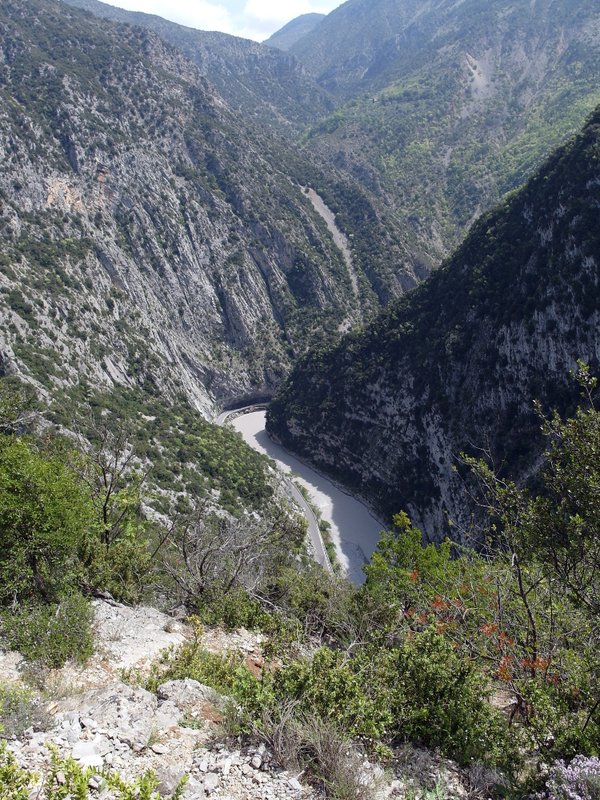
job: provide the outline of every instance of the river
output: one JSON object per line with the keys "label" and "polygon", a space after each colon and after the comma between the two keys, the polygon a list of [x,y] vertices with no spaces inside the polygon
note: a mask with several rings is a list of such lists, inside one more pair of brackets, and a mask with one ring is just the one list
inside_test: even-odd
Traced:
{"label": "river", "polygon": [[370,512],[364,504],[342,491],[326,478],[320,475],[270,440],[265,429],[265,411],[256,411],[235,418],[231,422],[234,428],[241,433],[245,441],[254,449],[271,457],[286,474],[293,472],[298,482],[306,488],[310,495],[312,504],[318,509],[323,519],[330,522],[332,538],[336,547],[338,559],[352,582],[358,584],[364,581],[363,565],[367,562],[376,547],[383,525]]}

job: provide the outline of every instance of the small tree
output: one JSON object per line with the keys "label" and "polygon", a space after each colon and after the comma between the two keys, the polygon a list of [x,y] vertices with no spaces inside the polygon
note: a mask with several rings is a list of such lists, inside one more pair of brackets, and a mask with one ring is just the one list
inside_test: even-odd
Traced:
{"label": "small tree", "polygon": [[44,453],[36,448],[33,443],[22,438],[6,437],[0,440],[0,603],[5,604],[30,598],[52,601],[72,582],[77,563],[78,549],[95,525],[95,514],[88,489],[60,455]]}
{"label": "small tree", "polygon": [[38,421],[40,416],[34,390],[28,385],[13,379],[3,378],[0,381],[0,434],[8,434],[24,431]]}
{"label": "small tree", "polygon": [[498,478],[484,462],[469,461],[484,485],[487,508],[493,517],[491,553],[497,578],[497,609],[494,624],[487,627],[490,638],[503,646],[498,675],[512,690],[537,742],[555,741],[558,755],[572,756],[577,752],[596,753],[600,748],[600,630],[597,623],[600,610],[600,416],[592,402],[597,380],[591,377],[587,366],[580,363],[577,377],[583,389],[587,408],[579,407],[573,417],[563,420],[557,413],[546,419],[539,410],[543,430],[549,440],[537,494]]}
{"label": "small tree", "polygon": [[[87,467],[84,476],[89,486],[100,521],[100,541],[107,550],[134,527],[143,522],[142,505],[142,491],[146,476],[137,469],[139,460],[134,448],[130,443],[130,433],[125,426],[119,424],[113,429],[105,421],[91,420],[88,437],[80,436],[81,450],[87,454]],[[87,438],[94,442],[90,447]]]}
{"label": "small tree", "polygon": [[165,569],[179,589],[183,601],[193,608],[210,596],[229,593],[236,588],[241,588],[252,595],[257,591],[273,563],[273,557],[280,536],[272,524],[248,514],[240,519],[221,516],[202,510],[188,518],[179,520],[170,534]]}

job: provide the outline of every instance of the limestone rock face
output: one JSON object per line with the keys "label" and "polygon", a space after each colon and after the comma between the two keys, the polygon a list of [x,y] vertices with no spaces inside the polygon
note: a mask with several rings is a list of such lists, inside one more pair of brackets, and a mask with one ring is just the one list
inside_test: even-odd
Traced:
{"label": "limestone rock face", "polygon": [[95,387],[129,386],[175,395],[183,392],[201,408],[235,397],[268,395],[289,367],[293,355],[318,331],[333,331],[361,316],[342,254],[303,191],[303,165],[293,148],[234,113],[201,75],[197,67],[150,32],[97,19],[54,0],[5,1],[0,7],[0,232],[0,347],[3,371],[19,371],[52,390],[85,381]]}
{"label": "limestone rock face", "polygon": [[204,703],[210,703],[217,704],[219,701],[219,696],[212,688],[199,683],[200,682],[187,678],[189,679],[170,681],[158,687],[157,694],[159,700],[163,702],[167,701],[174,704],[182,711],[188,711],[194,707],[200,706]]}
{"label": "limestone rock face", "polygon": [[[254,41],[214,31],[205,31],[186,27],[154,15],[126,10],[95,0],[65,0],[68,5],[86,10],[98,17],[149,29],[182,52],[193,62],[233,109],[239,109],[245,117],[255,119],[262,124],[275,125],[285,133],[291,133],[300,126],[315,120],[334,109],[333,99],[309,74],[303,64],[294,57]],[[305,17],[322,17],[316,14]]]}
{"label": "limestone rock face", "polygon": [[431,539],[442,538],[452,525],[453,538],[468,530],[476,510],[466,472],[461,469],[460,454],[485,455],[506,475],[522,481],[538,468],[544,445],[533,401],[539,400],[545,411],[571,412],[579,400],[580,389],[571,374],[578,359],[586,360],[597,375],[600,367],[600,245],[597,235],[597,217],[600,204],[600,110],[595,113],[581,135],[555,154],[525,188],[481,221],[448,263],[403,301],[386,312],[362,333],[348,335],[338,346],[302,360],[268,411],[267,429],[281,441],[365,496],[388,517],[404,509]]}

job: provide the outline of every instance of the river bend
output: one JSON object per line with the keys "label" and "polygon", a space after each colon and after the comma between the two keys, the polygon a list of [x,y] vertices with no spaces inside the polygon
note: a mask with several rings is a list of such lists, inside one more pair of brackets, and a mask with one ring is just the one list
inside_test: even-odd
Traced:
{"label": "river bend", "polygon": [[331,524],[331,534],[336,548],[338,559],[352,582],[358,584],[364,581],[363,566],[370,558],[377,544],[383,525],[370,512],[366,506],[337,487],[330,481],[290,454],[270,439],[265,430],[265,411],[256,411],[245,414],[233,419],[230,424],[241,433],[246,443],[259,452],[265,453],[275,461],[285,474],[293,473],[298,482],[306,488],[310,495],[312,504],[318,509],[322,517]]}

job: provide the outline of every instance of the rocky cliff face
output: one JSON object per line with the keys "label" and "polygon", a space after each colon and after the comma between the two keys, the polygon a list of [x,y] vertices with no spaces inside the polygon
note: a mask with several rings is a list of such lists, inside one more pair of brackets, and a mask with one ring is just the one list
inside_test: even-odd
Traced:
{"label": "rocky cliff face", "polygon": [[[194,60],[227,102],[261,125],[273,126],[298,140],[303,158],[313,164],[316,158],[330,177],[329,186],[316,185],[343,222],[346,234],[355,233],[355,251],[380,301],[386,302],[411,287],[453,251],[475,220],[510,190],[522,184],[548,154],[577,130],[600,101],[600,10],[590,0],[465,0],[459,4],[432,0],[348,0],[294,42],[287,53],[225,35],[191,30],[152,16],[124,11],[94,0],[66,0],[101,16],[150,28]],[[290,23],[294,36],[301,30],[304,17]],[[346,187],[331,186],[343,174]]]}
{"label": "rocky cliff face", "polygon": [[534,469],[541,452],[540,424],[532,408],[538,398],[545,409],[573,410],[579,390],[569,373],[582,358],[597,372],[600,361],[600,336],[598,215],[600,206],[600,112],[596,112],[579,138],[557,152],[526,187],[477,224],[467,240],[445,266],[362,333],[348,336],[334,349],[318,351],[300,362],[272,405],[268,417],[268,430],[284,443],[371,500],[379,510],[389,515],[405,508],[431,539],[439,538],[454,523],[458,537],[469,525],[474,508],[461,474],[454,471],[461,452],[485,453],[510,476],[522,480]]}
{"label": "rocky cliff face", "polygon": [[99,17],[126,24],[139,26],[154,32],[167,42],[176,47],[197,65],[202,75],[206,77],[233,109],[241,111],[247,118],[256,120],[263,125],[274,125],[281,129],[295,129],[318,119],[332,111],[334,106],[333,98],[310,76],[307,69],[295,57],[255,42],[217,32],[201,31],[185,27],[153,15],[129,11],[94,0],[64,0],[68,5],[84,9]]}
{"label": "rocky cliff face", "polygon": [[87,379],[93,387],[142,386],[172,395],[182,392],[202,407],[237,396],[268,394],[282,377],[298,349],[317,332],[334,332],[360,318],[360,309],[343,256],[299,184],[306,180],[305,168],[291,148],[255,129],[233,113],[188,60],[147,31],[100,21],[53,0],[1,0],[0,13],[0,309],[3,371],[20,370],[51,390]]}

